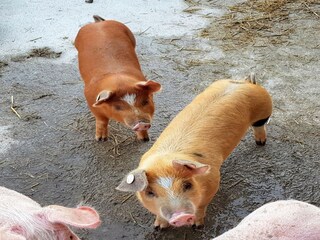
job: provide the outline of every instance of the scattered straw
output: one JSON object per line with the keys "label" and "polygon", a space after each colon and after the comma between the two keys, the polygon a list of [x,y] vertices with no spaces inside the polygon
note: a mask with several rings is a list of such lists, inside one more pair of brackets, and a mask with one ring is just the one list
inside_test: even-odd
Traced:
{"label": "scattered straw", "polygon": [[21,117],[19,113],[15,110],[14,105],[14,99],[12,95],[11,98],[11,107],[10,107],[13,112],[17,115],[20,120],[21,118]]}
{"label": "scattered straw", "polygon": [[295,30],[291,20],[292,20],[291,14],[301,12],[318,17],[320,16],[316,11],[312,9],[312,5],[318,4],[316,0],[248,0],[230,7],[229,12],[220,18],[214,18],[210,26],[201,31],[200,35],[201,37],[210,38],[221,41],[224,50],[229,50],[249,45],[254,45],[258,42],[259,46],[267,45],[271,44],[275,45],[282,44],[287,42],[291,33]]}
{"label": "scattered straw", "polygon": [[241,179],[239,180],[233,184],[228,187],[228,189],[230,189],[234,187],[245,180]]}
{"label": "scattered straw", "polygon": [[128,200],[133,196],[133,194],[129,194],[121,203],[122,204],[126,202]]}
{"label": "scattered straw", "polygon": [[184,8],[183,12],[190,13],[191,14],[196,12],[200,10],[201,10],[201,8],[189,7],[185,9]]}
{"label": "scattered straw", "polygon": [[139,35],[139,36],[146,32],[147,31],[152,27],[150,25],[149,27],[137,35]]}
{"label": "scattered straw", "polygon": [[319,18],[320,18],[320,15],[310,8],[310,6],[305,2],[303,2],[303,3],[309,11],[315,15]]}
{"label": "scattered straw", "polygon": [[133,216],[131,212],[129,212],[129,214],[134,223],[143,228],[147,228],[147,227],[137,222],[135,218]]}

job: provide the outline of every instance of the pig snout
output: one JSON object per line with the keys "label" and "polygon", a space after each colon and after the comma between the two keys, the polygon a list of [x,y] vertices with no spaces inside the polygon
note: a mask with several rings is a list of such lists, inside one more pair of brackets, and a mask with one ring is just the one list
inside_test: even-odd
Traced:
{"label": "pig snout", "polygon": [[181,212],[183,213],[174,213],[170,219],[169,222],[169,224],[176,227],[180,227],[186,225],[193,225],[195,221],[195,217],[196,218],[194,214],[192,214]]}
{"label": "pig snout", "polygon": [[132,129],[135,131],[139,131],[148,130],[151,126],[151,124],[146,122],[138,122],[137,125],[136,123]]}

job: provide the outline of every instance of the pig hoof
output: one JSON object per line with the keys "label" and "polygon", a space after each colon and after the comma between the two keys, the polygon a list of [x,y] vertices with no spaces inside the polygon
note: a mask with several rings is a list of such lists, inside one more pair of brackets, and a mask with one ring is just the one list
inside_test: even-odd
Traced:
{"label": "pig hoof", "polygon": [[160,219],[157,218],[154,223],[154,228],[157,230],[165,229],[165,228],[169,227],[169,223],[167,221]]}
{"label": "pig hoof", "polygon": [[192,228],[196,230],[199,229],[203,229],[204,228],[204,224],[200,224],[200,225],[193,224],[192,227]]}
{"label": "pig hoof", "polygon": [[146,142],[150,140],[149,137],[146,137],[142,139],[145,143]]}
{"label": "pig hoof", "polygon": [[154,230],[157,231],[161,231],[166,229],[167,227],[168,226],[163,226],[157,225],[159,226],[154,226]]}
{"label": "pig hoof", "polygon": [[156,231],[160,231],[161,230],[160,226],[154,226],[154,230]]}
{"label": "pig hoof", "polygon": [[140,141],[146,142],[150,140],[149,137],[144,137],[142,138],[138,138],[139,142]]}
{"label": "pig hoof", "polygon": [[96,141],[100,142],[104,142],[108,140],[108,137],[96,137]]}
{"label": "pig hoof", "polygon": [[266,140],[264,141],[258,140],[260,141],[256,141],[256,144],[260,146],[264,146],[266,144]]}

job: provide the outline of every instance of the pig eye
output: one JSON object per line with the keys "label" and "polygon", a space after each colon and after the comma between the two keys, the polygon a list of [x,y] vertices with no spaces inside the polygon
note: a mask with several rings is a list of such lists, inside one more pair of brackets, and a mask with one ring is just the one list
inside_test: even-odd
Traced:
{"label": "pig eye", "polygon": [[149,102],[147,98],[146,100],[143,100],[141,104],[142,106],[146,106]]}
{"label": "pig eye", "polygon": [[184,182],[183,185],[183,191],[188,191],[188,190],[192,189],[192,183],[188,182]]}
{"label": "pig eye", "polygon": [[155,197],[156,196],[154,192],[151,190],[147,190],[146,193],[147,196],[151,198]]}
{"label": "pig eye", "polygon": [[74,239],[72,235],[68,238],[71,240],[73,240]]}
{"label": "pig eye", "polygon": [[123,107],[120,105],[114,105],[114,108],[118,111],[123,110]]}

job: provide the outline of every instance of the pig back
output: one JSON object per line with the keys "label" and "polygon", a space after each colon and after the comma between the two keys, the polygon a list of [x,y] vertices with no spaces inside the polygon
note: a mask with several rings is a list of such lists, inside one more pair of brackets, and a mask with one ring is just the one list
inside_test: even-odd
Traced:
{"label": "pig back", "polygon": [[18,225],[19,226],[28,226],[30,232],[32,227],[35,221],[34,214],[41,211],[41,207],[38,203],[27,197],[19,193],[9,189],[0,186],[0,228],[3,227],[3,231],[6,231],[6,228],[9,227]]}
{"label": "pig back", "polygon": [[122,23],[115,21],[101,21],[103,22],[93,23],[86,25],[80,29],[75,40],[75,45],[78,51],[79,70],[84,81],[87,82],[93,79],[98,79],[107,74],[116,73],[128,72],[132,73],[136,72],[137,73],[141,72],[140,66],[135,51],[135,39],[131,31]]}
{"label": "pig back", "polygon": [[151,155],[157,153],[179,152],[182,153],[199,153],[204,155],[204,163],[212,165],[212,159],[218,159],[222,161],[227,157],[240,141],[251,124],[257,120],[269,117],[271,113],[271,99],[266,90],[257,85],[245,82],[237,82],[229,80],[220,80],[215,82],[199,95],[174,118],[168,126],[162,133],[154,145],[142,158],[141,163]]}
{"label": "pig back", "polygon": [[[5,188],[0,186],[0,208],[5,208],[5,206],[17,206],[26,208],[35,209],[41,208],[40,204],[39,204],[30,198],[24,195],[10,189]],[[0,214],[1,216],[1,211]]]}
{"label": "pig back", "polygon": [[213,240],[231,240],[235,239],[242,240],[254,240],[258,239],[263,240],[271,239],[284,240],[320,240],[320,209],[317,207],[307,203],[295,200],[282,200],[266,204],[254,211],[242,220],[239,225],[218,237]]}

